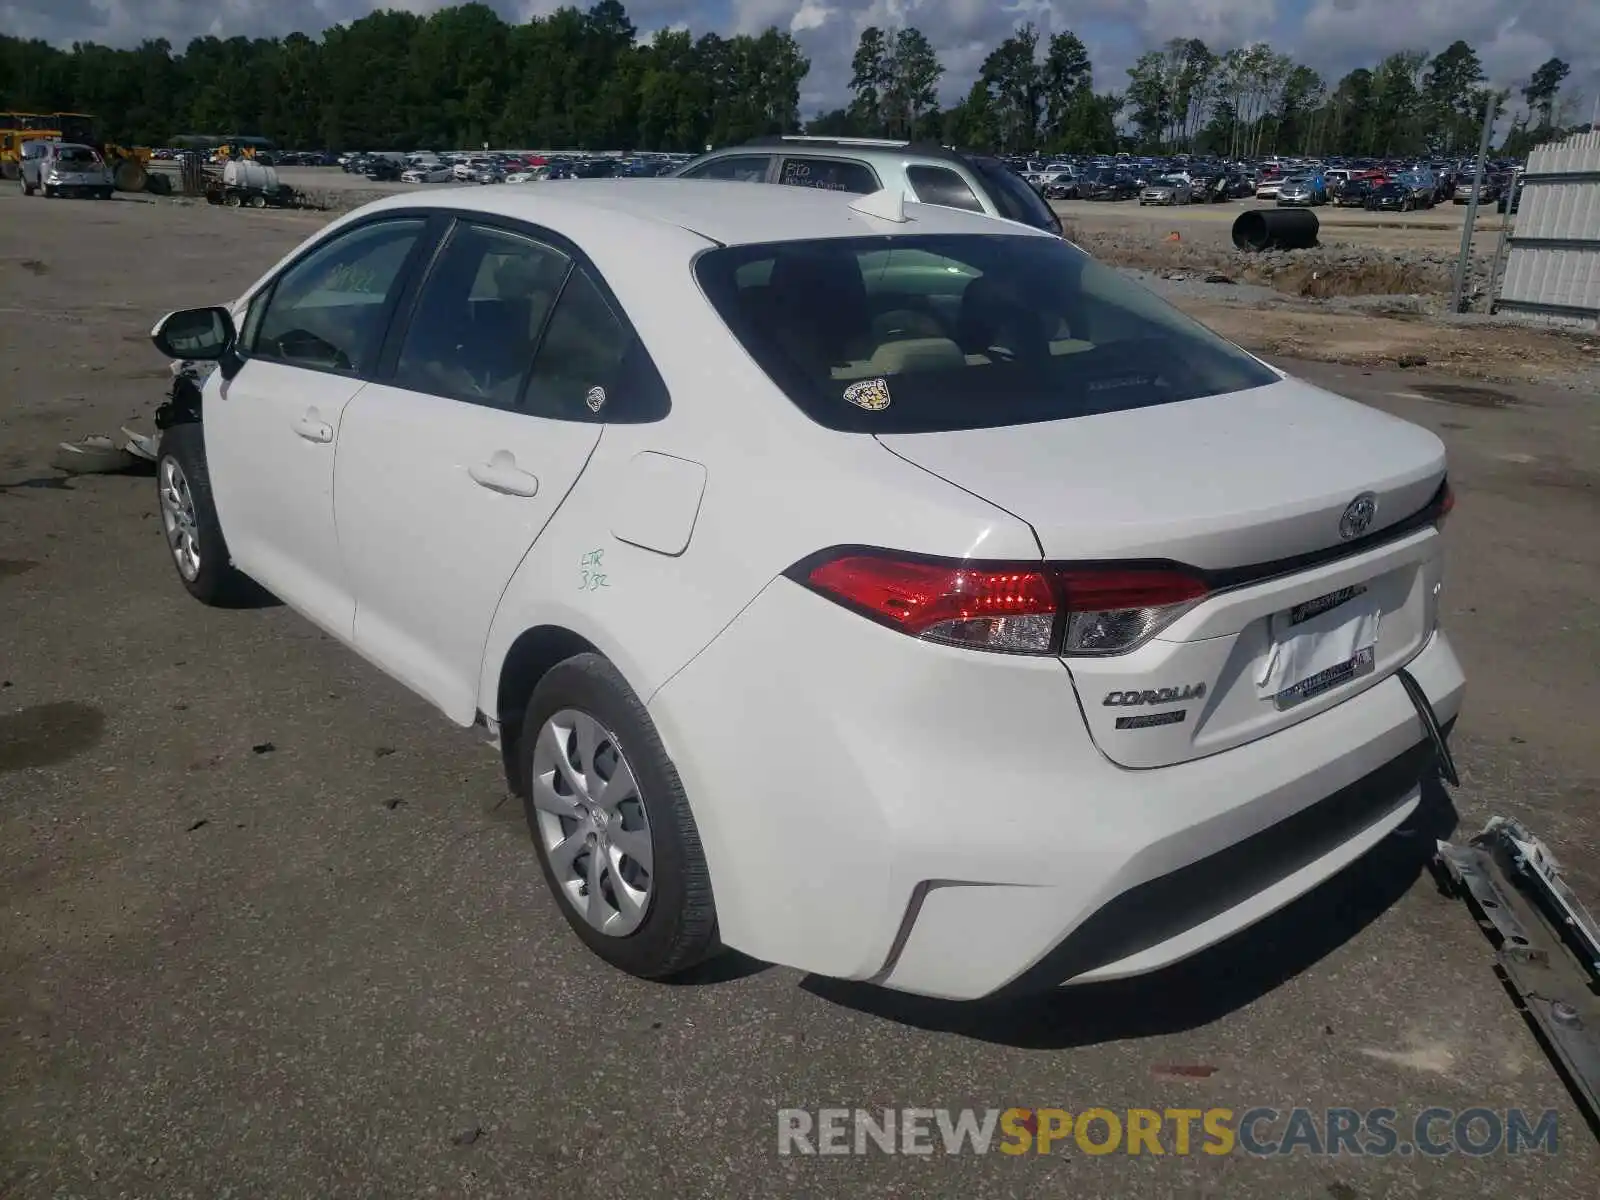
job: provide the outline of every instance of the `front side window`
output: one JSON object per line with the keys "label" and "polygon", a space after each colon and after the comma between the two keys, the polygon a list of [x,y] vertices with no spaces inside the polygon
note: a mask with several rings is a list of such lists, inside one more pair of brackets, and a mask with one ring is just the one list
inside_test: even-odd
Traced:
{"label": "front side window", "polygon": [[490,227],[464,224],[455,227],[422,287],[400,352],[393,384],[398,387],[495,407],[515,407],[538,340],[570,267],[570,259],[560,251],[527,237]]}
{"label": "front side window", "polygon": [[752,182],[765,182],[772,158],[767,155],[727,155],[687,168],[683,173],[683,177],[688,178]]}
{"label": "front side window", "polygon": [[250,349],[255,357],[307,368],[353,374],[367,373],[374,368],[384,335],[389,302],[399,291],[403,269],[426,224],[420,217],[376,222],[334,237],[285,271],[273,286]]}
{"label": "front side window", "polygon": [[779,178],[779,184],[868,195],[879,190],[879,182],[875,173],[863,163],[847,160],[826,158],[787,156],[783,161]]}
{"label": "front side window", "polygon": [[906,433],[1006,426],[1140,408],[1273,384],[1279,377],[1264,365],[1062,239],[985,234],[855,238],[758,244],[709,250],[696,259],[696,278],[735,338],[795,404],[824,427],[853,432]]}

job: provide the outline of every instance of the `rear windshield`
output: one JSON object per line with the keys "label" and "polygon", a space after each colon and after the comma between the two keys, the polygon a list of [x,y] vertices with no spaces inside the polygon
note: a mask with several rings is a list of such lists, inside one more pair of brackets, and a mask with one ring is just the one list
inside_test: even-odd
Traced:
{"label": "rear windshield", "polygon": [[1049,206],[1029,184],[999,161],[982,157],[968,158],[968,164],[977,174],[986,187],[1000,215],[1008,219],[1056,234],[1063,232],[1060,220]]}
{"label": "rear windshield", "polygon": [[837,239],[758,244],[708,250],[696,260],[695,272],[707,297],[754,360],[809,417],[830,428],[854,432],[903,433],[997,427],[1127,410],[1276,383],[1276,373],[1064,240],[1027,235],[966,235]]}

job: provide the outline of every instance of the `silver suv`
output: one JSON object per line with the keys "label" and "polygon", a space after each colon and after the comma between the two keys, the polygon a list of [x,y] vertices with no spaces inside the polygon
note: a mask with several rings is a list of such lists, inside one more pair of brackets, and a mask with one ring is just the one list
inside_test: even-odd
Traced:
{"label": "silver suv", "polygon": [[720,149],[696,158],[674,173],[675,177],[743,181],[808,187],[865,194],[889,188],[900,188],[906,200],[979,212],[1061,234],[1063,229],[1057,215],[1030,185],[998,159],[939,147],[892,140],[788,136],[762,138],[739,146]]}
{"label": "silver suv", "polygon": [[110,200],[114,189],[113,175],[99,151],[90,146],[76,143],[44,142],[42,151],[33,149],[37,141],[24,142],[18,181],[24,194],[31,195],[37,188],[47,198],[76,195]]}

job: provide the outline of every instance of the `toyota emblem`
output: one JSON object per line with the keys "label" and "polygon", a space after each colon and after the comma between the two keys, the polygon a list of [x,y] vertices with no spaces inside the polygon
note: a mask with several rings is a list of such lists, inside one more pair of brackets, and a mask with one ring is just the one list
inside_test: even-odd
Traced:
{"label": "toyota emblem", "polygon": [[1355,497],[1345,509],[1339,523],[1339,532],[1341,539],[1347,541],[1363,536],[1371,529],[1376,515],[1378,499],[1374,493],[1366,492]]}

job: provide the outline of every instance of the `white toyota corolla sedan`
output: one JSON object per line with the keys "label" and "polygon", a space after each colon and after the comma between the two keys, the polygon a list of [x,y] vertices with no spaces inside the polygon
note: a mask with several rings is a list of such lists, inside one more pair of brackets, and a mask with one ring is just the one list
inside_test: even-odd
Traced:
{"label": "white toyota corolla sedan", "polygon": [[1428,431],[1282,375],[1055,236],[959,210],[804,189],[706,181],[641,180],[393,196],[335,221],[279,263],[232,306],[171,313],[152,333],[166,355],[218,363],[194,400],[167,412],[158,469],[163,526],[182,581],[198,600],[220,603],[247,576],[465,726],[479,722],[498,738],[546,880],[577,935],[610,964],[648,978],[678,973],[725,945],[783,965],[935,996],[964,999],[1147,972],[1191,955],[1273,912],[1360,856],[1407,818],[1429,773],[1443,769],[1465,681],[1437,620],[1442,523],[1452,504],[1441,443]]}

